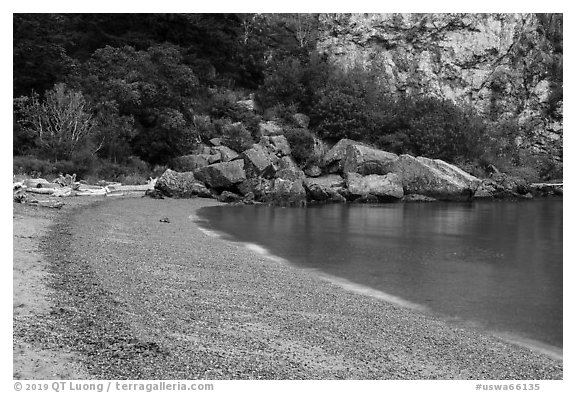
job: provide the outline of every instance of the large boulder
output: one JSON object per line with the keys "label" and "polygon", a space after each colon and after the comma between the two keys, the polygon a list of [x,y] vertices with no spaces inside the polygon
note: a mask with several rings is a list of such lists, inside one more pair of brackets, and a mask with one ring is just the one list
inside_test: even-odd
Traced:
{"label": "large boulder", "polygon": [[222,139],[220,138],[213,138],[209,140],[209,143],[213,146],[221,146]]}
{"label": "large boulder", "polygon": [[286,156],[291,154],[291,150],[290,145],[287,139],[284,135],[278,135],[276,136],[270,136],[270,141],[272,146],[274,147],[276,155],[281,156]]}
{"label": "large boulder", "polygon": [[226,146],[220,145],[221,146],[216,146],[212,148],[212,152],[213,151],[215,155],[216,153],[220,154],[221,160],[222,162],[226,162],[231,161],[239,157],[239,155],[237,152]]}
{"label": "large boulder", "polygon": [[358,197],[364,197],[371,195],[375,197],[380,201],[391,201],[401,199],[404,195],[404,193],[401,179],[397,174],[391,173],[384,175],[378,175],[374,174],[365,176],[351,172],[346,174],[346,182],[349,193],[355,198]]}
{"label": "large boulder", "polygon": [[280,178],[286,179],[294,181],[298,179],[304,179],[306,174],[301,170],[290,156],[285,156],[280,158],[277,165],[277,169],[275,177]]}
{"label": "large boulder", "polygon": [[241,201],[243,198],[239,195],[235,193],[228,191],[224,191],[217,197],[218,201],[226,203],[236,203]]}
{"label": "large boulder", "polygon": [[346,147],[343,165],[343,170],[345,173],[352,172],[364,175],[373,175],[371,174],[382,175],[387,174],[390,170],[390,163],[398,159],[396,154],[372,148],[367,146],[356,144],[348,144]]}
{"label": "large boulder", "polygon": [[416,158],[406,154],[400,156],[398,159],[390,164],[390,172],[397,174],[401,179],[405,194],[418,194],[427,196],[442,200],[452,200],[459,201],[470,200],[474,194],[480,183],[479,179],[467,173],[455,166],[447,163],[441,160],[434,160],[423,157]]}
{"label": "large boulder", "polygon": [[273,186],[273,180],[269,179],[265,179],[260,177],[252,177],[254,178],[249,178],[238,184],[237,183],[237,188],[244,197],[253,196],[253,199],[259,202],[266,202],[270,200],[269,194],[272,190]]}
{"label": "large boulder", "polygon": [[306,166],[304,170],[304,173],[309,177],[317,177],[321,176],[322,172],[320,167],[318,165],[312,164],[313,165]]}
{"label": "large boulder", "polygon": [[322,162],[323,166],[327,169],[328,173],[333,173],[342,172],[343,168],[343,162],[346,155],[346,150],[349,145],[357,145],[361,144],[361,143],[348,139],[342,139],[337,143],[327,152],[323,155]]}
{"label": "large boulder", "polygon": [[189,198],[193,196],[208,197],[212,197],[210,191],[206,188],[204,184],[196,180],[193,172],[179,172],[167,169],[156,182],[154,188],[163,194],[169,197],[185,198]]}
{"label": "large boulder", "polygon": [[242,152],[241,156],[245,163],[245,170],[248,177],[258,177],[273,178],[275,174],[276,170],[274,163],[277,158],[272,156],[265,147],[259,144],[255,144],[253,147]]}
{"label": "large boulder", "polygon": [[233,161],[214,164],[201,168],[194,172],[195,177],[203,182],[210,187],[220,189],[225,188],[229,188],[236,184],[240,183],[246,180],[246,174],[244,170],[244,160],[235,160]]}
{"label": "large boulder", "polygon": [[274,136],[262,136],[258,144],[263,147],[267,150],[269,154],[279,157],[286,156],[291,154],[291,149],[287,139],[284,135],[278,135]]}
{"label": "large boulder", "polygon": [[306,178],[303,183],[309,200],[321,202],[345,202],[346,200],[343,194],[346,186],[345,181],[340,175],[334,174],[315,178]]}
{"label": "large boulder", "polygon": [[306,193],[304,188],[302,179],[292,180],[280,178],[274,179],[273,187],[270,193],[270,200],[273,204],[281,206],[301,206],[306,204]]}

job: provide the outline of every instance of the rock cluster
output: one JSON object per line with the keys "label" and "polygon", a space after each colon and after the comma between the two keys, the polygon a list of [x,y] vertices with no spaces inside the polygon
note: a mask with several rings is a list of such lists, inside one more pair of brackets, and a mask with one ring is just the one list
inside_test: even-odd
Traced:
{"label": "rock cluster", "polygon": [[[167,170],[157,182],[156,189],[168,196],[181,197],[199,196],[216,198],[223,202],[236,203],[253,203],[258,202],[295,206],[309,203],[378,202],[448,200],[462,201],[485,195],[498,197],[498,190],[515,187],[513,192],[519,194],[524,190],[522,185],[515,183],[510,179],[500,179],[496,177],[483,182],[459,168],[442,160],[393,154],[349,139],[342,139],[330,149],[326,149],[319,164],[306,167],[302,170],[291,157],[291,147],[286,138],[276,127],[274,131],[262,136],[259,142],[242,152],[237,152],[218,143],[211,143],[216,146],[200,148],[200,154],[183,156],[175,161],[175,167],[188,169],[184,172]],[[278,126],[273,122],[261,123],[261,129]]]}

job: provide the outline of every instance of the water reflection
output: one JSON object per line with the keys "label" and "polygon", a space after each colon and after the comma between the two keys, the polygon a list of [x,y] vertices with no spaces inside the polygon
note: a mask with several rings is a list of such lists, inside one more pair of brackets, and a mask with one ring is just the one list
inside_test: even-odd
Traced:
{"label": "water reflection", "polygon": [[238,240],[260,244],[272,252],[302,266],[319,269],[329,274],[344,278],[426,306],[445,315],[472,321],[493,330],[512,332],[557,346],[562,346],[562,201],[532,201],[523,203],[461,203],[362,205],[331,205],[303,208],[241,207],[219,207],[202,209],[198,214],[209,221],[210,227],[228,233]]}

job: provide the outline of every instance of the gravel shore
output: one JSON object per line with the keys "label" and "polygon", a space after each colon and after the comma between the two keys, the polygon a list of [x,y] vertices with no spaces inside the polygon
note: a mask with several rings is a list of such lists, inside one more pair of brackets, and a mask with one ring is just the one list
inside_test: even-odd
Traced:
{"label": "gravel shore", "polygon": [[136,198],[110,199],[84,206],[80,205],[54,216],[54,224],[40,246],[50,274],[45,279],[50,310],[43,318],[14,317],[14,340],[43,350],[70,353],[93,379],[512,379],[562,379],[563,363],[492,336],[452,325],[435,317],[418,313],[375,298],[348,291],[311,273],[279,260],[271,260],[236,243],[206,234],[195,223],[195,210],[220,203],[202,198],[185,200]]}

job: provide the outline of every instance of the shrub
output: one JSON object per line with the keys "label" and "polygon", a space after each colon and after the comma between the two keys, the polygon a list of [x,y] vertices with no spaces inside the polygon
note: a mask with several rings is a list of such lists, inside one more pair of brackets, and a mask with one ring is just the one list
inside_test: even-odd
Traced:
{"label": "shrub", "polygon": [[539,169],[539,176],[541,180],[545,181],[554,180],[558,180],[563,179],[563,167],[562,163],[547,157],[543,159]]}
{"label": "shrub", "polygon": [[293,105],[286,105],[281,103],[267,109],[264,113],[263,119],[267,121],[279,119],[288,124],[293,124],[294,122],[293,115],[297,113],[296,105],[292,104]]}
{"label": "shrub", "polygon": [[67,160],[53,161],[38,158],[31,156],[13,156],[13,173],[16,174],[28,175],[32,177],[56,177],[60,174],[77,174],[78,178],[85,176],[90,170],[81,162],[76,162]]}
{"label": "shrub", "polygon": [[297,105],[303,101],[306,93],[306,88],[303,82],[305,69],[300,60],[293,58],[279,60],[272,64],[267,72],[263,83],[256,93],[255,98],[261,108],[266,109],[274,106],[278,104]]}
{"label": "shrub", "polygon": [[29,175],[33,177],[41,177],[46,176],[50,174],[54,174],[57,170],[52,162],[31,156],[13,156],[13,174],[24,175]]}
{"label": "shrub", "polygon": [[250,148],[254,144],[254,140],[251,133],[248,131],[242,123],[236,123],[232,124],[228,123],[222,126],[222,144],[238,152],[241,152]]}
{"label": "shrub", "polygon": [[40,101],[38,95],[34,94],[30,97],[21,97],[15,100],[15,107],[19,117],[21,128],[29,134],[34,135],[36,143],[43,155],[54,160],[68,159],[79,150],[85,148],[88,141],[94,130],[94,122],[90,113],[90,109],[81,92],[68,89],[64,83],[56,84],[53,89],[48,91],[44,101]]}
{"label": "shrub", "polygon": [[307,129],[299,128],[286,128],[284,134],[288,141],[292,152],[292,156],[298,165],[302,167],[315,160],[314,153],[314,139],[311,133]]}

